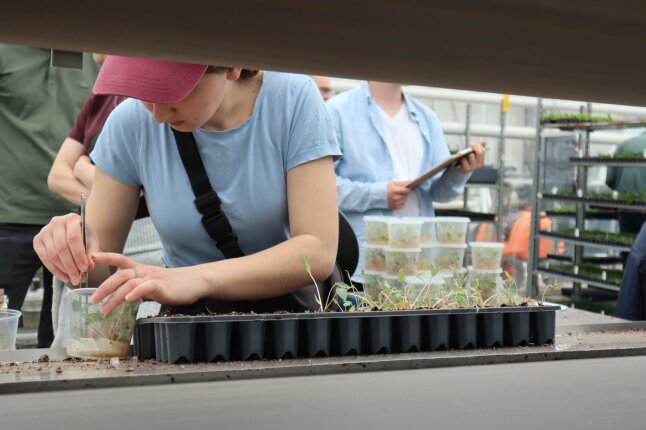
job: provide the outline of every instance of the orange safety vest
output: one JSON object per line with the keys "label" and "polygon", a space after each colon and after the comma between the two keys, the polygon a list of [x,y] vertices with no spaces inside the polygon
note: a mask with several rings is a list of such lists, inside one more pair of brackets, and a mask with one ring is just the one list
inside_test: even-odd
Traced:
{"label": "orange safety vest", "polygon": [[[504,240],[503,256],[524,259],[528,259],[529,252],[531,221],[531,210],[522,210],[517,213],[517,216],[506,229]],[[497,241],[497,235],[492,223],[481,223],[475,232],[474,241]],[[555,249],[553,251],[553,240],[546,238],[539,238],[539,256],[541,259],[546,258],[547,254],[552,252],[558,254],[563,254],[565,250],[563,242],[558,242]],[[541,213],[540,223],[540,230],[549,231],[551,226],[551,220]]]}

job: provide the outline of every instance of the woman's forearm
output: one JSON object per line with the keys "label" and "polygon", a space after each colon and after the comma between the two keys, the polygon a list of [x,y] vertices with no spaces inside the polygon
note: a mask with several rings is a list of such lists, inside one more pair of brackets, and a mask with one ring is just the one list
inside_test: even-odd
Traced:
{"label": "woman's forearm", "polygon": [[190,277],[196,276],[196,284],[201,296],[222,300],[241,300],[270,298],[299,289],[313,282],[303,266],[303,257],[311,264],[312,275],[320,285],[333,270],[337,248],[311,235],[301,235],[264,251],[248,256],[195,266],[190,271]]}
{"label": "woman's forearm", "polygon": [[79,142],[69,137],[62,144],[50,170],[47,181],[49,189],[67,200],[77,206],[80,206],[80,197],[82,193],[88,193],[91,187],[86,185],[77,179],[74,172],[76,165],[81,158],[85,156],[85,147]]}
{"label": "woman's forearm", "polygon": [[48,186],[51,191],[59,195],[74,205],[79,206],[80,204],[80,196],[84,193],[89,193],[89,189],[75,177],[70,170],[69,172],[51,172],[48,178]]}

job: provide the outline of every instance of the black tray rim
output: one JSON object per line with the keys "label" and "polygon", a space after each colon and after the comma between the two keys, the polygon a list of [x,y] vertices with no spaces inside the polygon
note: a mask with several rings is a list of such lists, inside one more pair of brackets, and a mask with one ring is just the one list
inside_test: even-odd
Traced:
{"label": "black tray rim", "polygon": [[561,306],[555,305],[537,305],[539,306],[490,307],[445,309],[427,309],[392,311],[323,312],[268,314],[213,315],[186,316],[160,316],[138,319],[136,324],[154,324],[187,323],[185,324],[220,322],[274,321],[295,320],[334,319],[391,317],[410,317],[442,315],[485,314],[494,313],[498,314],[517,313],[530,313],[549,312],[561,310]]}

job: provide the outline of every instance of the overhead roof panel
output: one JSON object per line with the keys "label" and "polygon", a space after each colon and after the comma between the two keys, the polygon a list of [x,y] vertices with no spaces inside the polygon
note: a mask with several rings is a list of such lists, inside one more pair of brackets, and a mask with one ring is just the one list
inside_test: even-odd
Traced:
{"label": "overhead roof panel", "polygon": [[473,90],[640,105],[646,105],[646,1],[631,1],[503,0],[458,1],[416,0],[274,0],[246,0],[226,1],[186,0],[168,3],[157,0],[64,0],[23,0],[4,7],[0,17],[0,41],[42,47],[149,56],[220,65],[232,65]]}

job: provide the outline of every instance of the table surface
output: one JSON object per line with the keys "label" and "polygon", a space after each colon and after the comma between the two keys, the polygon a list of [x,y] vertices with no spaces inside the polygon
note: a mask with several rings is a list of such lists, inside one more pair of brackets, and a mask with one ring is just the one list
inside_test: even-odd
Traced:
{"label": "table surface", "polygon": [[564,429],[644,429],[643,406],[646,400],[643,378],[646,356],[585,360],[574,360],[425,369],[383,372],[322,375],[179,384],[175,385],[107,388],[99,390],[48,392],[2,396],[2,429],[12,429],[183,429],[346,429],[491,429],[544,429],[550,427]]}
{"label": "table surface", "polygon": [[37,429],[102,428],[163,429],[191,428],[262,429],[306,428],[311,429],[350,428],[391,429],[395,427],[426,428],[430,425],[446,428],[543,429],[547,426],[572,429],[643,428],[642,406],[646,400],[643,375],[646,364],[646,331],[641,324],[573,309],[557,312],[557,334],[554,345],[545,346],[348,357],[175,365],[151,361],[123,360],[115,367],[108,361],[70,361],[62,349],[29,349],[0,352],[0,408],[2,428]]}
{"label": "table surface", "polygon": [[0,352],[0,394],[71,390],[86,388],[103,388],[184,383],[321,375],[346,374],[398,370],[531,362],[589,358],[618,357],[646,355],[646,332],[640,324],[569,308],[557,313],[557,334],[554,345],[507,348],[441,351],[435,352],[282,360],[265,360],[245,362],[203,363],[177,365],[153,361],[121,360],[115,368],[109,360],[97,361],[69,360],[63,349],[28,349]]}

